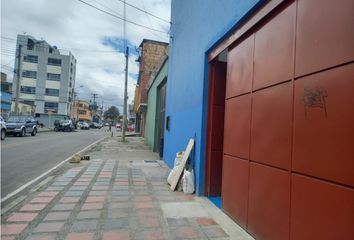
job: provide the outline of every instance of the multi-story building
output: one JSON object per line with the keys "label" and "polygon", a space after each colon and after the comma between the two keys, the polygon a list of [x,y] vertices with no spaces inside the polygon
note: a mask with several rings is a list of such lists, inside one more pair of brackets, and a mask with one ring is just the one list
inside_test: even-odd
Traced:
{"label": "multi-story building", "polygon": [[11,95],[12,87],[12,83],[7,82],[7,74],[1,72],[1,92],[0,96],[1,100],[1,107],[0,105],[1,115],[2,117],[6,118],[9,116],[11,109],[11,99],[12,93]]}
{"label": "multi-story building", "polygon": [[136,131],[144,134],[145,130],[146,116],[148,95],[147,92],[147,84],[152,74],[156,72],[161,65],[161,64],[165,59],[168,53],[168,43],[151,40],[143,39],[143,40],[139,47],[139,59],[136,61],[140,62],[139,73],[135,94],[134,103],[134,110],[136,113]]}
{"label": "multi-story building", "polygon": [[80,121],[90,122],[92,119],[92,113],[89,106],[89,102],[85,100],[75,100],[75,102],[74,102],[71,114],[71,118]]}
{"label": "multi-story building", "polygon": [[[36,115],[47,114],[66,115],[70,115],[72,98],[75,82],[76,64],[76,60],[70,51],[68,55],[61,54],[57,47],[49,45],[45,40],[38,40],[31,36],[27,35],[17,35],[17,42],[16,57],[15,66],[16,72],[13,83],[13,99],[18,98],[18,102],[29,104],[34,106]],[[16,74],[19,73],[19,80]]]}

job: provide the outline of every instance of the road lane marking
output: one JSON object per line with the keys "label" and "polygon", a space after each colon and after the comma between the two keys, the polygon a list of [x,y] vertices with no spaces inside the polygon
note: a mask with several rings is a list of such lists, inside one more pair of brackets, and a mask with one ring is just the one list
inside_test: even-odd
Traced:
{"label": "road lane marking", "polygon": [[107,138],[107,136],[103,137],[98,140],[87,146],[83,149],[75,153],[52,168],[48,170],[39,176],[25,184],[20,187],[14,191],[6,195],[7,196],[1,199],[1,203],[2,203],[15,195],[25,189],[29,186],[43,178],[54,170],[56,169],[68,161],[76,154],[81,154],[81,153],[86,151],[95,145]]}

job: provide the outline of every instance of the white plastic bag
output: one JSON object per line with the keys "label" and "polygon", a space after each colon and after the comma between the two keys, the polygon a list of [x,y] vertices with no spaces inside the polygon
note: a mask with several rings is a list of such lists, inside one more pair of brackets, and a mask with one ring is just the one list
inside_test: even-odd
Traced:
{"label": "white plastic bag", "polygon": [[183,192],[186,194],[193,194],[195,190],[195,182],[194,184],[195,178],[193,169],[190,171],[189,171],[185,169],[184,172],[182,182],[183,180]]}

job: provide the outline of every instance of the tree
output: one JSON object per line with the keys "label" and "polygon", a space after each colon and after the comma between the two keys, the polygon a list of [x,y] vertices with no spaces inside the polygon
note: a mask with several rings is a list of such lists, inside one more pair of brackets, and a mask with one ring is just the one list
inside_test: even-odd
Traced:
{"label": "tree", "polygon": [[117,107],[113,106],[111,106],[108,110],[104,112],[104,119],[107,120],[116,121],[120,115],[119,110]]}

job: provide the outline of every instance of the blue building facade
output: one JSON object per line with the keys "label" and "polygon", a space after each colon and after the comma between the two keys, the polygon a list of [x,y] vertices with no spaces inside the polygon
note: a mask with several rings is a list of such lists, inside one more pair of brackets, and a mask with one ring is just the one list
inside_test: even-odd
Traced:
{"label": "blue building facade", "polygon": [[207,98],[208,93],[207,84],[207,59],[208,51],[221,40],[229,32],[247,16],[255,10],[264,1],[256,0],[244,0],[240,1],[230,0],[217,1],[211,0],[187,1],[189,0],[172,0],[171,19],[172,24],[170,45],[169,78],[167,85],[166,116],[170,118],[170,129],[165,132],[165,137],[164,158],[168,165],[172,168],[176,152],[184,150],[190,138],[195,138],[195,150],[192,158],[196,177],[196,193],[203,196],[204,190],[205,158],[205,148],[206,144],[205,137]]}

